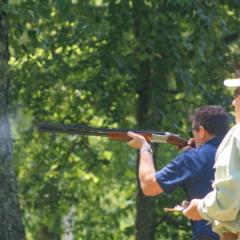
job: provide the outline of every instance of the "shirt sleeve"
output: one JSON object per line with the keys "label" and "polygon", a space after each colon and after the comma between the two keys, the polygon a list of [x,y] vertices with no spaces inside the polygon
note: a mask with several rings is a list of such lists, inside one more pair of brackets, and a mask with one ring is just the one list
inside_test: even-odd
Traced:
{"label": "shirt sleeve", "polygon": [[213,191],[211,192],[199,203],[198,208],[200,215],[205,219],[211,221],[221,221],[219,222],[228,221],[232,221],[236,218],[239,213],[240,205],[240,137],[238,133],[234,135],[230,136],[228,141],[224,145],[217,155],[215,178],[213,185]]}
{"label": "shirt sleeve", "polygon": [[184,183],[186,179],[190,178],[192,173],[189,169],[188,162],[191,157],[190,149],[189,151],[184,152],[177,157],[170,163],[168,164],[163,168],[155,173],[155,177],[158,183],[161,187],[165,193],[169,194],[173,192],[176,188],[180,186]]}

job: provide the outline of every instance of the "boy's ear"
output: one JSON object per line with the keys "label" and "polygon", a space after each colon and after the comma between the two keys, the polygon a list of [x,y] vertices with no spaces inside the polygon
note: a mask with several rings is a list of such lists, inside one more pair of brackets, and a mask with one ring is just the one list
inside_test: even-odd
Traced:
{"label": "boy's ear", "polygon": [[198,132],[201,139],[204,139],[206,134],[206,131],[204,127],[200,125],[198,129]]}

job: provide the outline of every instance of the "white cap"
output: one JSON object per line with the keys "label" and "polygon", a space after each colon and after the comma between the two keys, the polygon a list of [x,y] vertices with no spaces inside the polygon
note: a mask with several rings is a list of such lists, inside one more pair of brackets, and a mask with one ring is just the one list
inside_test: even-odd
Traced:
{"label": "white cap", "polygon": [[224,80],[224,85],[227,87],[240,87],[240,78],[236,79],[228,79]]}

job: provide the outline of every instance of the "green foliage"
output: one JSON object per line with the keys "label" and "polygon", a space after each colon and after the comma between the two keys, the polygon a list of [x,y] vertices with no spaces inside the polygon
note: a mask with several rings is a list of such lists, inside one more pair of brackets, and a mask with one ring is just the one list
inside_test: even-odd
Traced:
{"label": "green foliage", "polygon": [[[18,173],[21,203],[24,210],[25,225],[29,239],[42,239],[43,229],[46,235],[43,239],[59,239],[64,232],[63,218],[73,209],[73,230],[76,239],[134,239],[136,177],[135,172],[135,152],[123,144],[111,142],[105,139],[85,138],[71,136],[39,134],[35,126],[40,120],[69,123],[81,122],[98,126],[127,127],[132,128],[136,127],[137,102],[139,98],[139,89],[143,89],[147,82],[150,88],[149,106],[145,114],[147,120],[143,125],[149,128],[179,133],[186,137],[188,126],[187,116],[195,107],[206,104],[227,104],[227,92],[223,91],[222,82],[225,76],[230,76],[239,60],[239,4],[235,1],[173,1],[157,0],[146,1],[106,0],[102,1],[76,0],[69,1],[61,0],[20,0],[11,2],[0,7],[9,15],[10,59],[10,71],[11,77],[10,94],[12,119],[15,142],[15,158],[18,164]],[[164,206],[177,204],[183,197],[180,192],[171,197],[159,197],[157,201],[156,218],[159,222],[156,226],[156,239],[187,239],[189,235],[189,223],[180,216],[169,216],[161,211]],[[159,149],[159,168],[163,166],[177,153],[167,145]],[[147,78],[140,82],[141,70],[148,70]],[[238,40],[228,41],[233,34],[238,34]]]}

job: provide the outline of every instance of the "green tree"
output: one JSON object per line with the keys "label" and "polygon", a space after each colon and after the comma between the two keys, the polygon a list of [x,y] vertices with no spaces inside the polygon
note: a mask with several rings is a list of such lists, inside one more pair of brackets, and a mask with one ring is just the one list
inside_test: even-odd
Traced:
{"label": "green tree", "polygon": [[[101,1],[77,0],[68,1],[61,0],[13,1],[4,8],[9,13],[11,66],[11,95],[15,145],[15,155],[18,161],[18,176],[21,186],[21,202],[25,212],[25,224],[29,239],[60,239],[66,230],[62,222],[65,217],[72,213],[72,231],[76,239],[134,239],[136,234],[137,240],[160,239],[189,239],[189,223],[181,216],[170,216],[162,212],[163,206],[176,204],[183,199],[182,193],[177,193],[170,197],[149,198],[143,196],[136,182],[136,153],[125,145],[97,138],[81,138],[74,136],[52,135],[40,134],[34,126],[41,120],[69,123],[78,122],[101,126],[157,129],[179,133],[186,136],[188,125],[186,116],[193,108],[205,104],[226,104],[226,92],[223,92],[222,83],[223,78],[230,75],[239,59],[239,3],[235,0],[218,2],[199,1],[153,0],[149,1],[105,0]],[[155,150],[157,167],[163,167],[177,152],[169,146],[160,146]]]}
{"label": "green tree", "polygon": [[[17,185],[15,171],[14,162],[12,158],[12,141],[10,131],[8,115],[8,88],[9,84],[8,73],[8,61],[9,57],[8,46],[8,32],[7,17],[4,11],[0,8],[0,87],[0,154],[0,180],[1,184],[0,193],[0,219],[1,223],[0,232],[0,238],[6,240],[21,240],[25,239],[24,229],[21,220],[21,215],[18,198],[17,191]],[[0,1],[0,7],[5,3],[8,1]]]}

